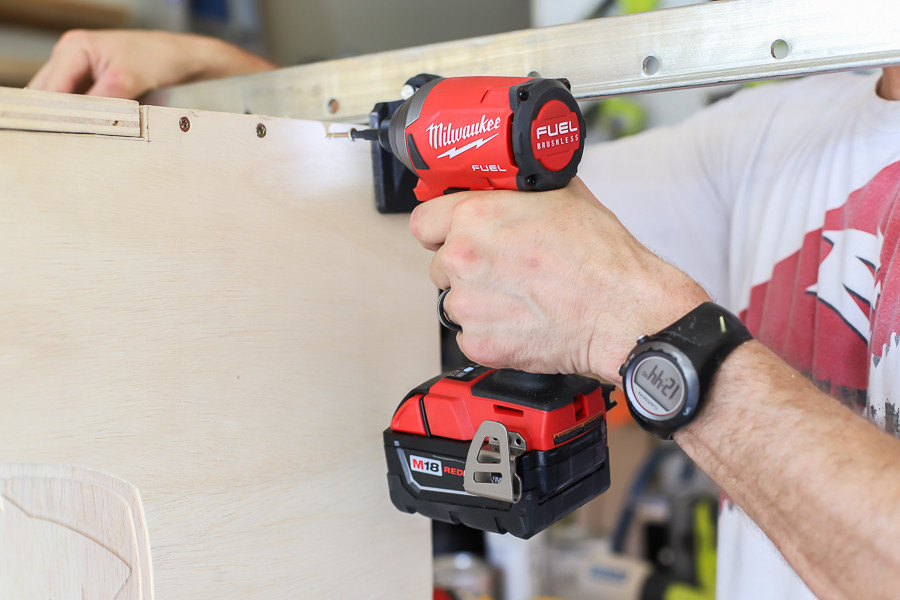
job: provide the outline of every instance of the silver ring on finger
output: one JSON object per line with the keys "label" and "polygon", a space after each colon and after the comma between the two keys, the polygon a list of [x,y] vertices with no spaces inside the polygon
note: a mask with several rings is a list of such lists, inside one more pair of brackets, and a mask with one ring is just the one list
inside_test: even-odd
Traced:
{"label": "silver ring on finger", "polygon": [[451,288],[448,287],[440,292],[437,306],[437,310],[440,322],[445,327],[455,332],[462,332],[462,327],[451,319],[446,312],[444,308],[444,301]]}

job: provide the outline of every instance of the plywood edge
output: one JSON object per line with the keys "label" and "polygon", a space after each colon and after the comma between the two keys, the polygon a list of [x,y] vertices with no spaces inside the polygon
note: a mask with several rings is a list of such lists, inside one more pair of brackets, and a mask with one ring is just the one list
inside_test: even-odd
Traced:
{"label": "plywood edge", "polygon": [[141,137],[139,105],[136,101],[10,88],[0,88],[0,129],[9,129],[63,133],[92,134],[125,137]]}
{"label": "plywood edge", "polygon": [[[0,546],[0,570],[7,577],[0,581],[0,593],[4,598],[37,597],[43,595],[38,589],[54,589],[53,597],[89,596],[94,597],[105,585],[106,597],[153,600],[152,567],[149,538],[139,491],[132,484],[111,474],[75,465],[43,463],[0,463],[0,527],[6,543]],[[93,572],[75,573],[71,578],[57,570],[58,561],[64,563],[73,556],[80,556],[85,567],[108,573],[103,567],[115,572],[118,568],[120,579],[111,578],[100,582]],[[25,573],[12,571],[20,561],[16,555],[29,555],[27,563],[33,574],[41,574],[45,580],[37,584]]]}

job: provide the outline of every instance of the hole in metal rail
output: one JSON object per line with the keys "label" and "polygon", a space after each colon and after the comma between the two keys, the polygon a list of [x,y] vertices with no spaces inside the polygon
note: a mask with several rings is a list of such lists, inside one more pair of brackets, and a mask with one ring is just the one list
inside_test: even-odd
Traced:
{"label": "hole in metal rail", "polygon": [[655,75],[659,71],[660,67],[660,62],[658,58],[652,55],[649,55],[643,60],[642,67],[643,72],[647,75]]}
{"label": "hole in metal rail", "polygon": [[790,50],[790,44],[784,40],[779,39],[771,44],[770,51],[773,58],[778,59],[783,59],[789,54]]}

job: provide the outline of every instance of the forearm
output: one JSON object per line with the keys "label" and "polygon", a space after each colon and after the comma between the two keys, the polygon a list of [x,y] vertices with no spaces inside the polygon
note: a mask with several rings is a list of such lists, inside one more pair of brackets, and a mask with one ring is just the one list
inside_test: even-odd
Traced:
{"label": "forearm", "polygon": [[718,371],[706,404],[696,421],[674,436],[677,442],[770,537],[781,553],[820,598],[895,598],[894,584],[887,575],[900,570],[900,515],[894,507],[900,495],[900,441],[886,434],[818,390],[810,382],[757,342],[749,342],[736,349]]}

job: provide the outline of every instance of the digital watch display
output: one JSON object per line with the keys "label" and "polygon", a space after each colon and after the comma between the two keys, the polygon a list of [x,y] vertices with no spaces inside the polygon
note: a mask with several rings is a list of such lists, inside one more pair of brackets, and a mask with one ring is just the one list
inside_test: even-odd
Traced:
{"label": "digital watch display", "polygon": [[699,411],[715,371],[733,349],[752,337],[738,318],[720,306],[710,302],[703,304],[672,325],[651,336],[641,337],[620,370],[629,410],[636,421],[649,432],[666,439],[693,419]]}
{"label": "digital watch display", "polygon": [[675,365],[664,357],[656,355],[648,355],[635,364],[633,376],[629,381],[632,387],[632,394],[641,410],[645,413],[648,418],[667,418],[677,413],[684,404],[685,400],[686,383],[683,375]]}

